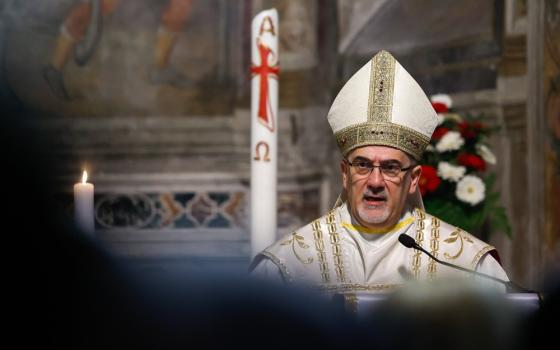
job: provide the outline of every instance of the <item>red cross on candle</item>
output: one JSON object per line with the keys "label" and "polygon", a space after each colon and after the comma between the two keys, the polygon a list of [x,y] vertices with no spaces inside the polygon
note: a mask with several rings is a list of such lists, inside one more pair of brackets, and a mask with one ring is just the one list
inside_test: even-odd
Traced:
{"label": "red cross on candle", "polygon": [[251,74],[260,76],[260,86],[258,115],[259,121],[272,131],[274,131],[274,123],[273,116],[268,114],[269,100],[269,93],[268,80],[269,74],[278,79],[279,69],[278,64],[270,66],[268,62],[269,54],[274,54],[271,49],[258,40],[257,41],[257,46],[259,51],[260,61],[261,62],[260,66],[252,65],[251,68]]}

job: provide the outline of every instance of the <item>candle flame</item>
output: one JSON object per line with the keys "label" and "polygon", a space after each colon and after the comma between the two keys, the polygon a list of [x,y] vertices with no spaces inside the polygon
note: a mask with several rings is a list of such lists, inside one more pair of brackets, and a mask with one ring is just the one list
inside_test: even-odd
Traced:
{"label": "candle flame", "polygon": [[86,183],[88,178],[87,171],[84,170],[83,172],[82,179],[82,183],[86,184],[84,183]]}

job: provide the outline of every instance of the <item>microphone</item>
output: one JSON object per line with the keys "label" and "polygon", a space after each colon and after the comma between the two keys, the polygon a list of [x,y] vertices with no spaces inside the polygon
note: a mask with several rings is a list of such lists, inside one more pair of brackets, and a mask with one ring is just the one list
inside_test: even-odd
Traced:
{"label": "microphone", "polygon": [[412,248],[421,251],[426,254],[432,259],[437,262],[443,265],[466,272],[498,282],[504,284],[509,291],[514,291],[528,293],[536,293],[536,292],[526,289],[518,285],[511,281],[506,281],[487,274],[482,273],[472,270],[440,260],[435,257],[430,253],[424,249],[411,237],[403,233],[399,235],[398,240],[402,244],[407,248]]}

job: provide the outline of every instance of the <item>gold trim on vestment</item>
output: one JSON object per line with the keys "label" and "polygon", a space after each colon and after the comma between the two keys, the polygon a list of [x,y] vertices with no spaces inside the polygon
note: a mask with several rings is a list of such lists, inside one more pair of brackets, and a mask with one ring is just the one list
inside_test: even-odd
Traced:
{"label": "gold trim on vestment", "polygon": [[475,270],[482,256],[490,251],[495,249],[495,247],[489,245],[485,247],[475,255],[471,264],[472,268]]}
{"label": "gold trim on vestment", "polygon": [[354,293],[345,293],[344,296],[344,306],[346,311],[354,315],[358,314],[358,299],[356,294]]}
{"label": "gold trim on vestment", "polygon": [[450,234],[449,238],[445,239],[444,242],[447,243],[453,243],[459,239],[460,245],[459,249],[456,254],[452,255],[446,252],[444,253],[444,257],[450,260],[452,260],[456,259],[462,254],[464,247],[464,241],[466,241],[470,243],[474,243],[473,242],[468,236],[463,234],[465,232],[458,228]]}
{"label": "gold trim on vestment", "polygon": [[313,262],[313,258],[311,257],[306,258],[308,259],[303,260],[296,251],[295,246],[296,242],[300,248],[305,249],[309,249],[309,245],[306,244],[303,236],[297,234],[297,232],[293,232],[295,233],[292,233],[292,238],[286,241],[281,243],[281,245],[290,245],[291,243],[292,249],[292,250],[297,259],[303,264],[309,264]]}
{"label": "gold trim on vestment", "polygon": [[282,274],[284,278],[287,282],[293,282],[293,278],[286,266],[282,261],[273,254],[268,251],[265,250],[260,253],[261,254],[272,260],[278,267]]}
{"label": "gold trim on vestment", "polygon": [[321,279],[323,283],[330,283],[330,278],[328,269],[328,265],[324,249],[323,236],[319,219],[316,220],[312,222],[312,226],[315,245],[317,252],[319,266],[321,275]]}
{"label": "gold trim on vestment", "polygon": [[[440,222],[438,218],[432,216],[431,236],[430,243],[430,247],[431,253],[436,259],[438,256],[439,245],[440,231],[439,233]],[[428,266],[428,277],[431,281],[436,278],[437,269],[437,265],[434,259],[430,258]]]}
{"label": "gold trim on vestment", "polygon": [[430,138],[411,128],[402,125],[389,122],[379,122],[369,121],[363,123],[352,125],[341,130],[335,133],[337,144],[342,154],[345,156],[352,150],[359,147],[369,145],[376,145],[393,147],[401,150],[409,154],[419,162],[425,149],[430,142]]}
{"label": "gold trim on vestment", "polygon": [[[416,238],[415,239],[416,243],[421,246],[424,239],[424,233],[423,235],[425,215],[424,212],[419,209],[416,209],[415,212],[417,216]],[[420,274],[421,260],[421,252],[415,249],[412,258],[412,270],[415,277],[419,278]]]}
{"label": "gold trim on vestment", "polygon": [[338,282],[341,283],[345,282],[344,266],[343,264],[342,249],[340,245],[340,237],[337,230],[336,224],[335,211],[330,211],[326,219],[326,223],[328,228],[328,232],[330,237],[330,241],[332,248],[333,259]]}
{"label": "gold trim on vestment", "polygon": [[400,284],[377,284],[373,285],[357,284],[340,284],[336,285],[319,285],[315,287],[318,289],[324,291],[346,292],[357,291],[386,291],[391,290],[397,288]]}

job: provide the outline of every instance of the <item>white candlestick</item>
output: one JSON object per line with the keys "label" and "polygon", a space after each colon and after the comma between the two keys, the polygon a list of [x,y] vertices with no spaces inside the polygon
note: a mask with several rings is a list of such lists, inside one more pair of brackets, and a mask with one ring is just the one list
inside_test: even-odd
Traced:
{"label": "white candlestick", "polygon": [[251,39],[252,51],[252,61],[251,136],[251,251],[254,256],[275,241],[277,228],[277,151],[279,66],[278,53],[278,15],[275,9],[260,12],[252,21],[252,35]]}
{"label": "white candlestick", "polygon": [[93,184],[87,182],[87,172],[83,171],[82,183],[76,183],[74,186],[74,203],[75,221],[78,228],[83,232],[89,235],[94,235],[94,188]]}

